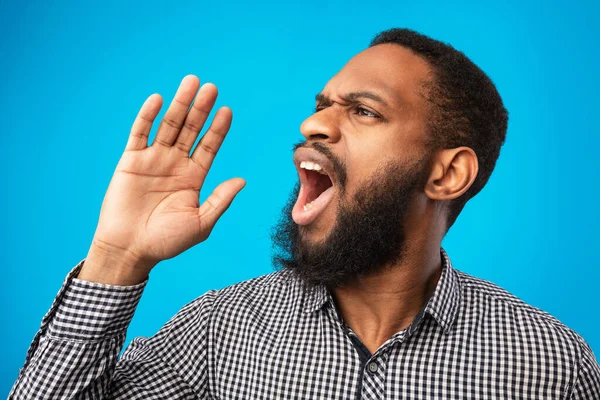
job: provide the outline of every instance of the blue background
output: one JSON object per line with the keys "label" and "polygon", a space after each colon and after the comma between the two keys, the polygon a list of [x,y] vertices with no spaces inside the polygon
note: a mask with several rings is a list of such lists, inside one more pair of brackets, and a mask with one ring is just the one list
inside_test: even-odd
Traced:
{"label": "blue background", "polygon": [[489,185],[467,206],[443,243],[457,268],[496,283],[555,316],[584,336],[599,355],[597,283],[600,277],[597,247],[600,218],[597,198],[599,191],[597,110],[600,105],[598,71],[598,11],[593,2],[501,1],[493,5],[480,2],[306,1],[296,3],[256,2],[108,1],[93,3],[0,0],[0,169],[3,183],[0,199],[1,330],[0,396],[6,396],[23,362],[28,345],[68,271],[86,255],[95,228],[103,194],[126,143],[130,125],[145,98],[156,91],[166,99],[161,118],[182,77],[191,73],[220,87],[219,105],[229,105],[234,111],[234,125],[208,179],[204,196],[222,180],[239,175],[249,182],[207,241],[155,269],[129,331],[127,344],[133,336],[154,334],[181,306],[207,291],[272,271],[269,233],[297,177],[291,161],[291,145],[300,139],[299,124],[313,111],[314,96],[351,56],[365,48],[374,34],[389,27],[406,26],[450,43],[467,54],[494,79],[510,113],[508,137]]}

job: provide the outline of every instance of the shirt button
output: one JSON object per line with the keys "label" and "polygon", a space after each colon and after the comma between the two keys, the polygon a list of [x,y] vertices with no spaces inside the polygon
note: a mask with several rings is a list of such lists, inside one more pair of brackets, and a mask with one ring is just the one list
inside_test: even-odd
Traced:
{"label": "shirt button", "polygon": [[368,365],[368,369],[371,373],[375,373],[378,369],[378,365],[374,362],[373,362]]}

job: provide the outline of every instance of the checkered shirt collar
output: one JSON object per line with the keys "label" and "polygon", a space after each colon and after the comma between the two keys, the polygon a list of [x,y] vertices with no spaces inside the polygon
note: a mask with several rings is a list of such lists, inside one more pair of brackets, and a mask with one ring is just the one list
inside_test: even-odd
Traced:
{"label": "checkered shirt collar", "polygon": [[[455,319],[457,314],[461,291],[459,278],[457,273],[453,268],[450,260],[444,249],[440,247],[440,251],[442,258],[442,272],[434,293],[429,300],[420,314],[423,312],[432,316],[435,320],[442,328],[445,333],[448,333]],[[328,302],[332,302],[332,298],[329,292],[325,286],[321,285],[308,290],[305,299],[303,307],[303,312],[310,313],[320,309]]]}

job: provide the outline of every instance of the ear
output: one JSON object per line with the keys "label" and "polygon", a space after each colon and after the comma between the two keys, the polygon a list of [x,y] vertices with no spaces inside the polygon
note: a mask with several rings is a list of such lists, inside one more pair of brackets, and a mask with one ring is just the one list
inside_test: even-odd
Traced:
{"label": "ear", "polygon": [[478,172],[478,160],[476,154],[471,148],[465,146],[452,149],[445,149],[439,150],[433,158],[430,175],[425,185],[425,193],[431,200],[452,200],[458,198],[467,191],[474,181]]}

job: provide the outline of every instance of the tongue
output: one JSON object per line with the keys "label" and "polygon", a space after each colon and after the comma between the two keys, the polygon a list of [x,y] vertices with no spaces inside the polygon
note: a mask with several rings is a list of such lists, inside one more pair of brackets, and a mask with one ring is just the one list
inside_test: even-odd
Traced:
{"label": "tongue", "polygon": [[326,207],[331,200],[333,193],[333,186],[330,187],[323,192],[315,199],[307,205],[308,198],[304,186],[302,186],[296,203],[292,211],[292,219],[299,225],[307,225],[314,221],[318,216]]}

